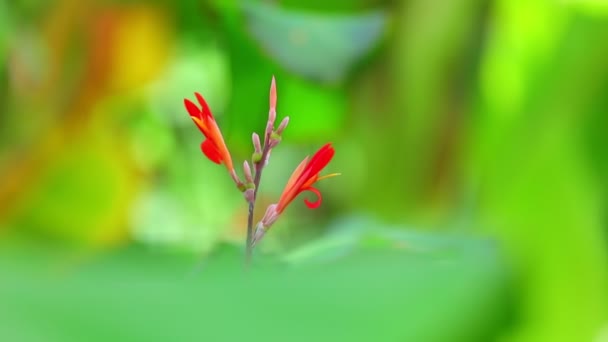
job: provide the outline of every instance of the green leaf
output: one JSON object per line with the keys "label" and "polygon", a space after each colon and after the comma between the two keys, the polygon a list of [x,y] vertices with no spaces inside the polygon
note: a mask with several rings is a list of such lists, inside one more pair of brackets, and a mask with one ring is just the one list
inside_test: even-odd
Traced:
{"label": "green leaf", "polygon": [[373,49],[378,43],[386,27],[387,21],[386,14],[382,11],[373,11],[356,15],[324,15],[286,10],[270,4],[247,2],[243,4],[248,31],[263,49],[274,60],[286,69],[299,75],[316,80],[328,82],[336,82],[342,80],[354,64]]}
{"label": "green leaf", "polygon": [[505,270],[494,248],[481,248],[482,254],[461,243],[454,253],[439,259],[395,251],[378,251],[362,250],[335,263],[294,268],[268,263],[257,265],[246,274],[242,273],[241,254],[223,252],[202,264],[194,258],[133,247],[86,259],[72,251],[25,244],[8,243],[4,240],[0,247],[0,301],[0,336],[8,340],[31,341],[169,341],[248,341],[448,341],[495,340],[508,308],[507,303]]}

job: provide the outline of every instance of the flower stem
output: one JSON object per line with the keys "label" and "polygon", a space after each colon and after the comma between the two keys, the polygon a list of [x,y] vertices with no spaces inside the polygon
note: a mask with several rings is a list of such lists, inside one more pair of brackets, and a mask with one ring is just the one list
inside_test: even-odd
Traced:
{"label": "flower stem", "polygon": [[255,198],[253,201],[249,202],[248,221],[246,243],[246,258],[245,262],[246,268],[248,268],[251,262],[252,252],[253,222],[253,215],[255,203]]}
{"label": "flower stem", "polygon": [[265,163],[266,160],[270,151],[270,147],[267,140],[266,140],[263,148],[261,160],[257,163],[254,163],[254,191],[253,200],[249,202],[248,220],[246,244],[246,259],[245,261],[247,269],[251,262],[253,250],[253,218],[256,200],[263,169],[264,169]]}

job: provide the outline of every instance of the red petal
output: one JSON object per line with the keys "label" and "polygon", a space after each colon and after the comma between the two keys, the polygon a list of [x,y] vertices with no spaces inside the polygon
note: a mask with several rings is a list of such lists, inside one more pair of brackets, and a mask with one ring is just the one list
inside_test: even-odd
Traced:
{"label": "red petal", "polygon": [[335,152],[330,142],[319,149],[311,159],[307,167],[308,171],[308,176],[311,177],[318,174],[331,160],[333,157]]}
{"label": "red petal", "polygon": [[319,207],[322,201],[322,197],[320,191],[317,189],[313,187],[309,187],[302,190],[305,191],[310,191],[314,193],[316,195],[317,199],[313,202],[311,202],[306,199],[304,199],[304,201],[307,207],[311,209],[314,209]]}
{"label": "red petal", "polygon": [[201,145],[201,149],[205,156],[213,162],[219,164],[221,164],[222,160],[222,158],[218,150],[211,140],[206,139]]}
{"label": "red petal", "polygon": [[196,92],[195,91],[195,95],[198,101],[202,108],[202,113],[203,117],[213,117],[209,107],[208,105],[200,93]]}
{"label": "red petal", "polygon": [[192,116],[200,118],[201,116],[201,111],[194,103],[187,99],[184,99],[184,104],[190,116]]}

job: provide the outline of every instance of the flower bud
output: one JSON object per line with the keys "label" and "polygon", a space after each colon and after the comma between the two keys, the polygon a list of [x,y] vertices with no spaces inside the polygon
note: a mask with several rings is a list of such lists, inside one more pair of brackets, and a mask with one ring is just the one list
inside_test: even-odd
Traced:
{"label": "flower bud", "polygon": [[274,129],[276,118],[276,110],[277,98],[276,83],[274,75],[272,78],[269,97],[269,114],[266,128],[264,138],[265,143],[269,143],[268,139],[270,135]]}
{"label": "flower bud", "polygon": [[281,122],[278,127],[276,131],[276,133],[280,136],[281,136],[284,130],[287,126],[289,122],[289,118],[287,115]]}
{"label": "flower bud", "polygon": [[276,209],[277,208],[277,204],[272,204],[268,206],[268,207],[263,218],[262,219],[259,224],[260,225],[265,228],[265,229],[270,227],[278,218],[279,214]]}
{"label": "flower bud", "polygon": [[253,183],[253,179],[251,169],[248,162],[245,160],[243,164],[244,172],[246,181],[249,183]]}
{"label": "flower bud", "polygon": [[253,245],[257,244],[264,236],[266,232],[274,222],[278,219],[279,215],[276,209],[278,204],[271,204],[267,209],[264,216],[260,222],[256,225],[256,229],[254,233],[253,240]]}
{"label": "flower bud", "polygon": [[252,140],[254,148],[254,153],[257,154],[262,154],[262,149],[259,135],[258,134],[254,132],[252,135]]}
{"label": "flower bud", "polygon": [[271,110],[276,109],[277,98],[276,83],[275,78],[273,75],[271,82],[270,92],[269,99],[269,106]]}

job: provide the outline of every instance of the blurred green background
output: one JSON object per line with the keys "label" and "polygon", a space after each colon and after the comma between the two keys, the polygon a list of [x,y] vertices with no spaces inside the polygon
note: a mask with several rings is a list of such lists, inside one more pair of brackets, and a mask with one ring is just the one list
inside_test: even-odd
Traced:
{"label": "blurred green background", "polygon": [[[0,340],[7,341],[258,341],[608,341],[607,293],[608,154],[608,2],[599,0],[442,0],[346,0],[220,1],[4,0],[0,2],[0,310]],[[268,110],[268,91],[272,74],[277,78],[279,119],[289,114],[291,121],[264,174],[256,214],[258,220],[268,204],[275,202],[295,165],[326,142],[333,141],[337,155],[325,170],[343,175],[318,184],[325,200],[318,210],[308,210],[298,197],[257,248],[253,268],[242,271],[247,206],[222,167],[210,163],[198,149],[202,138],[182,106],[197,90],[207,98],[237,165],[251,156],[251,131],[263,132]]]}

